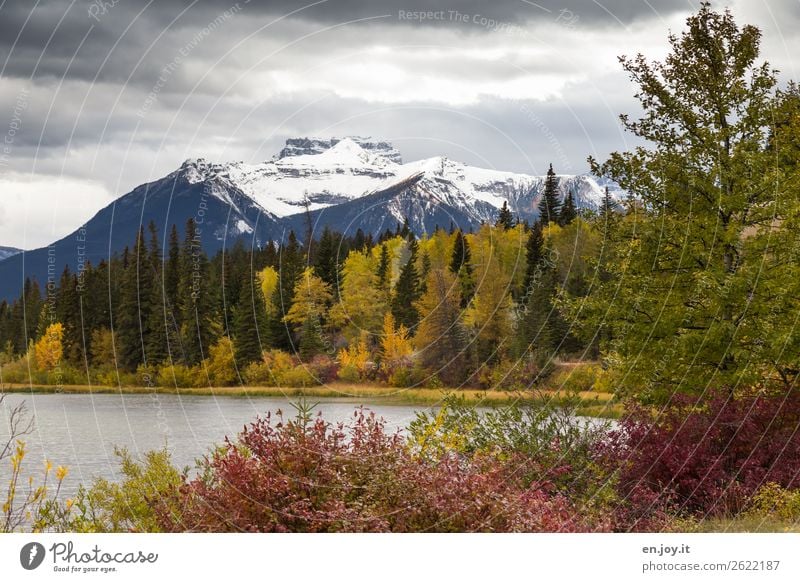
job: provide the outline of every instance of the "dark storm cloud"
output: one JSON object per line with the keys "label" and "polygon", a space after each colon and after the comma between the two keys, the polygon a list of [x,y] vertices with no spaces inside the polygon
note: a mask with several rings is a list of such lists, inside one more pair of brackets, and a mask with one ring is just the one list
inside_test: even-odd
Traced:
{"label": "dark storm cloud", "polygon": [[[265,2],[217,0],[132,2],[128,0],[40,0],[36,2],[18,0],[3,3],[0,13],[0,60],[8,61],[3,74],[17,76],[45,76],[108,80],[125,80],[133,73],[137,62],[149,50],[157,55],[161,41],[157,38],[168,28],[190,34],[192,30],[200,29],[226,11],[242,12],[248,24],[259,18],[266,20],[293,13],[291,18],[328,25],[369,18],[362,26],[378,23],[395,27],[399,37],[408,26],[450,26],[470,34],[485,34],[504,26],[523,26],[528,22],[545,20],[568,25],[596,26],[627,24],[636,20],[654,18],[689,8],[686,0],[664,0],[657,2],[550,0],[531,1],[509,0],[490,2],[483,0],[325,0],[300,2],[283,0]],[[420,12],[438,16],[421,20],[414,17]],[[460,21],[456,14],[466,16],[468,21]]]}

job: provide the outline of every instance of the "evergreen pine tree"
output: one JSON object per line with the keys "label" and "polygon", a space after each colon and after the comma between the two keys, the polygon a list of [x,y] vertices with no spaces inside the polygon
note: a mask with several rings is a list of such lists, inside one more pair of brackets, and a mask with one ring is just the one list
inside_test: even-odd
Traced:
{"label": "evergreen pine tree", "polygon": [[604,191],[604,195],[598,213],[598,220],[600,229],[604,232],[608,231],[609,227],[613,224],[618,208],[616,201],[611,197],[607,185]]}
{"label": "evergreen pine tree", "polygon": [[240,370],[248,364],[261,358],[262,352],[266,347],[267,333],[266,325],[267,317],[265,302],[258,278],[252,272],[245,272],[242,276],[241,292],[238,302],[233,311],[233,326],[236,361]]}
{"label": "evergreen pine tree", "polygon": [[530,291],[544,257],[544,241],[541,221],[537,221],[530,230],[526,246],[526,270],[523,282],[523,294],[527,295]]}
{"label": "evergreen pine tree", "polygon": [[77,292],[77,280],[66,266],[60,278],[56,303],[56,315],[58,320],[63,326],[63,336],[62,341],[64,359],[77,366],[81,366],[85,363],[84,358],[84,334],[79,294]]}
{"label": "evergreen pine tree", "polygon": [[141,292],[150,294],[150,313],[146,322],[144,336],[147,363],[155,365],[159,364],[166,360],[168,355],[167,336],[167,316],[164,271],[165,267],[157,230],[155,223],[151,221],[148,226],[150,238],[148,264],[146,268],[146,273],[139,279],[146,282]]}
{"label": "evergreen pine tree", "polygon": [[463,267],[471,271],[471,251],[468,243],[461,230],[462,229],[455,230],[455,239],[449,267],[454,274],[458,274],[462,267]]}
{"label": "evergreen pine tree", "polygon": [[324,351],[325,343],[323,339],[323,331],[319,316],[316,314],[310,314],[304,321],[300,330],[299,355],[303,362],[307,362],[317,355]]}
{"label": "evergreen pine tree", "polygon": [[459,282],[461,302],[461,308],[466,308],[473,296],[475,287],[470,246],[466,238],[460,229],[455,231],[455,238],[453,250],[449,266],[450,271],[454,273],[457,277]]}
{"label": "evergreen pine tree", "polygon": [[419,276],[416,265],[418,249],[418,244],[412,237],[409,243],[410,258],[400,271],[399,277],[395,286],[391,304],[392,313],[397,323],[403,325],[410,330],[415,326],[419,319],[419,315],[415,303],[419,297],[420,285]]}
{"label": "evergreen pine tree", "polygon": [[496,225],[506,230],[513,228],[514,224],[514,218],[512,213],[508,206],[508,202],[504,200],[503,205],[501,209],[497,220]]}
{"label": "evergreen pine tree", "polygon": [[314,265],[315,272],[322,280],[328,284],[338,297],[339,277],[339,263],[338,259],[339,245],[340,239],[326,226],[323,231],[316,249],[316,255]]}
{"label": "evergreen pine tree", "polygon": [[550,164],[545,181],[544,191],[541,199],[539,203],[539,219],[545,227],[551,222],[557,222],[560,212],[560,205],[558,193],[558,180],[551,164]]}
{"label": "evergreen pine tree", "polygon": [[570,225],[577,217],[577,212],[572,191],[569,191],[559,213],[558,223],[562,226]]}
{"label": "evergreen pine tree", "polygon": [[290,231],[286,244],[282,245],[279,252],[279,263],[277,268],[279,275],[279,282],[271,298],[267,298],[273,303],[270,312],[275,315],[269,318],[268,331],[269,343],[279,348],[287,350],[292,349],[292,335],[290,327],[284,322],[285,315],[289,313],[293,304],[296,283],[304,269],[302,250],[298,242],[294,231]]}
{"label": "evergreen pine tree", "polygon": [[378,285],[381,290],[388,291],[390,286],[391,264],[388,247],[384,242],[381,246],[379,261],[376,273],[378,280]]}
{"label": "evergreen pine tree", "polygon": [[141,277],[149,272],[150,266],[143,227],[139,229],[133,250],[125,253],[125,261],[128,267],[121,273],[113,275],[121,277],[120,292],[120,303],[113,322],[118,348],[117,353],[119,365],[123,370],[134,371],[144,360],[144,352],[143,347],[145,326],[143,323],[148,321],[151,313],[150,304],[151,297],[148,289],[141,285]]}
{"label": "evergreen pine tree", "polygon": [[194,220],[190,218],[186,224],[183,244],[181,248],[179,269],[178,304],[179,317],[181,322],[179,347],[173,348],[173,355],[181,354],[185,365],[195,365],[208,356],[210,347],[214,342],[218,334],[219,323],[215,319],[214,305],[216,301],[210,282],[210,268],[208,259],[201,246],[200,235]]}

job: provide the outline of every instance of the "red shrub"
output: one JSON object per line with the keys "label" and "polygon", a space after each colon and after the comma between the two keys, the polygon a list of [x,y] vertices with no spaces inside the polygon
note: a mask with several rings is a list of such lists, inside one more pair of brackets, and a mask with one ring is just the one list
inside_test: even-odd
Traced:
{"label": "red shrub", "polygon": [[489,458],[466,460],[450,454],[431,462],[414,455],[399,434],[386,434],[383,420],[359,410],[350,425],[331,426],[320,418],[306,423],[296,421],[274,424],[269,417],[256,421],[240,435],[238,442],[228,442],[222,451],[206,461],[204,475],[184,484],[177,494],[179,511],[156,508],[166,531],[283,531],[297,532],[374,531],[574,531],[606,527],[579,516],[566,498],[552,492],[549,483],[541,482],[526,486],[515,470],[518,459],[502,462]]}
{"label": "red shrub", "polygon": [[603,456],[609,465],[619,468],[618,493],[628,502],[621,510],[629,524],[651,517],[664,510],[705,515],[728,515],[738,513],[757,489],[770,481],[789,489],[800,487],[800,395],[793,393],[786,396],[760,395],[732,398],[726,393],[716,393],[702,405],[682,397],[677,399],[654,419],[650,410],[639,408],[623,421],[604,446]]}

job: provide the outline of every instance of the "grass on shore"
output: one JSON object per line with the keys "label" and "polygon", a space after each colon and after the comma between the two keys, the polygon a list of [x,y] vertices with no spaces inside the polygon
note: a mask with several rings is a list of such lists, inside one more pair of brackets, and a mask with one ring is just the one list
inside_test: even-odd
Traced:
{"label": "grass on shore", "polygon": [[687,531],[701,533],[800,533],[800,523],[781,519],[776,517],[755,515],[751,516],[746,515],[733,518],[712,518],[701,521],[687,528]]}
{"label": "grass on shore", "polygon": [[[500,406],[518,402],[552,399],[555,404],[566,400],[570,395],[562,390],[512,391],[468,389],[424,388],[396,388],[373,384],[358,384],[335,382],[326,385],[306,387],[271,387],[249,386],[188,388],[161,387],[153,388],[138,386],[115,386],[66,385],[61,387],[49,385],[4,384],[2,391],[22,393],[107,394],[130,394],[147,393],[235,397],[335,398],[364,400],[389,404],[399,404],[433,406],[440,404],[446,395],[456,393],[469,403],[484,406]],[[589,391],[583,391],[576,393],[580,398],[579,413],[589,416],[616,418],[622,414],[622,406],[614,401],[612,394]]]}

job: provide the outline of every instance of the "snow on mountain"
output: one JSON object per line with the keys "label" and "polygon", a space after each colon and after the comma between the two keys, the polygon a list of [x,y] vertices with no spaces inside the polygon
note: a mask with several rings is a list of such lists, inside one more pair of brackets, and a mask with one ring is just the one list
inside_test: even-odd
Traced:
{"label": "snow on mountain", "polygon": [[[239,162],[214,165],[200,159],[183,165],[187,181],[202,181],[214,177],[218,183],[231,185],[253,199],[259,206],[278,217],[319,210],[358,199],[371,194],[397,189],[398,185],[409,184],[422,199],[460,209],[477,222],[492,219],[505,201],[524,218],[535,218],[539,199],[544,183],[544,177],[469,166],[442,156],[401,164],[400,154],[389,143],[361,137],[346,137],[326,140],[301,138],[287,140],[285,148],[272,160],[254,164]],[[590,175],[566,176],[559,176],[559,187],[563,197],[572,190],[578,207],[596,208],[602,199],[605,184]],[[620,198],[625,194],[614,184],[610,184],[613,197]]]}
{"label": "snow on mountain", "polygon": [[[313,138],[292,138],[287,140],[285,146],[276,157],[276,159],[281,159],[292,156],[320,154],[336,145],[342,139],[338,138],[325,139]],[[370,138],[355,136],[351,136],[343,139],[349,139],[356,143],[365,150],[385,158],[397,164],[402,164],[402,158],[400,153],[391,143],[384,141],[375,141]]]}
{"label": "snow on mountain", "polygon": [[0,261],[1,261],[14,255],[19,254],[23,250],[11,247],[0,246]]}

